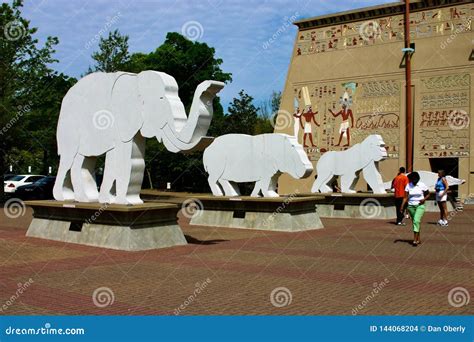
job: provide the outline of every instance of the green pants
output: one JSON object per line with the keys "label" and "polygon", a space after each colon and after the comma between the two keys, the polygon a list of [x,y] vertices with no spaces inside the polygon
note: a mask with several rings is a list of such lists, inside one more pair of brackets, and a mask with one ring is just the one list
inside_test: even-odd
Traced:
{"label": "green pants", "polygon": [[420,223],[425,211],[425,207],[424,203],[419,205],[409,205],[408,207],[408,211],[412,219],[413,225],[413,231],[417,233],[420,231]]}

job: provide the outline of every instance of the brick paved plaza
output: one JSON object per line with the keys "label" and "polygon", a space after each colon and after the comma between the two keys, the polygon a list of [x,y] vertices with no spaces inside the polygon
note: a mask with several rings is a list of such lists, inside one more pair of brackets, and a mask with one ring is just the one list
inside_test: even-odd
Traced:
{"label": "brick paved plaza", "polygon": [[[15,315],[115,314],[124,315],[246,315],[250,314],[263,315],[416,315],[427,314],[465,315],[474,313],[472,298],[467,306],[455,307],[448,302],[448,293],[454,288],[461,287],[467,290],[471,297],[474,292],[474,249],[473,234],[474,208],[466,208],[454,216],[448,229],[436,226],[437,213],[426,213],[422,228],[422,245],[415,247],[411,246],[412,233],[410,227],[397,227],[388,221],[337,219],[323,219],[324,229],[300,233],[282,233],[190,226],[187,219],[180,217],[180,224],[189,242],[187,246],[143,252],[124,252],[49,241],[24,237],[31,218],[31,210],[27,210],[24,216],[14,219],[6,218],[2,209],[0,218],[0,314]],[[93,292],[106,286],[109,297],[93,302]],[[281,293],[273,297],[273,305],[270,297],[273,290]]]}

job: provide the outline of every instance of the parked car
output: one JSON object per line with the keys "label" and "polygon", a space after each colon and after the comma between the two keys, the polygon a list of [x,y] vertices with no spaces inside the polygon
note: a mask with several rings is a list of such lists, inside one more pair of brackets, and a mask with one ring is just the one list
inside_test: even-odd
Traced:
{"label": "parked car", "polygon": [[15,197],[19,198],[23,200],[38,200],[53,199],[53,189],[56,177],[52,176],[48,176],[41,179],[31,184],[27,185],[19,186],[15,192]]}
{"label": "parked car", "polygon": [[4,182],[11,179],[12,178],[16,176],[15,174],[4,174],[3,177]]}
{"label": "parked car", "polygon": [[45,177],[46,176],[40,175],[17,175],[12,178],[6,181],[4,181],[4,191],[6,194],[10,194],[14,193],[19,186],[31,184]]}

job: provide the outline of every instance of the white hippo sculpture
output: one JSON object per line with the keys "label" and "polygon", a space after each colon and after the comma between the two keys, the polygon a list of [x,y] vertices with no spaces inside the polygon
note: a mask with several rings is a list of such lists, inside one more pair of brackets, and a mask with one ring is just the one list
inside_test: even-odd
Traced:
{"label": "white hippo sculpture", "polygon": [[208,180],[212,193],[216,196],[237,196],[241,194],[236,183],[247,182],[255,182],[255,186],[250,196],[278,197],[276,190],[278,177],[282,173],[288,173],[295,178],[306,178],[312,173],[313,168],[301,144],[294,137],[287,134],[274,134],[265,134],[253,136],[241,134],[229,134],[218,137],[204,151],[203,160],[204,166],[209,175]]}

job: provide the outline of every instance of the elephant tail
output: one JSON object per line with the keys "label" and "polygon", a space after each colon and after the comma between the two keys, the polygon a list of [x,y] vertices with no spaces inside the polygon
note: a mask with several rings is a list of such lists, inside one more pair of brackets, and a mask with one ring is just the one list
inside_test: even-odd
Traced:
{"label": "elephant tail", "polygon": [[204,150],[203,157],[203,165],[206,172],[209,173],[208,168],[209,170],[209,158],[210,160],[209,154],[209,150],[212,145],[212,143],[209,147]]}

